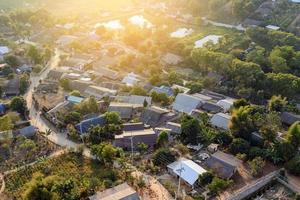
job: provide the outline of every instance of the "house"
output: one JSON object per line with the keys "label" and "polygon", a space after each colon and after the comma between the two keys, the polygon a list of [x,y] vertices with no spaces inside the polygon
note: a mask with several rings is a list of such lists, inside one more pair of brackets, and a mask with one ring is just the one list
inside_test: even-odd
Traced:
{"label": "house", "polygon": [[169,97],[174,95],[173,89],[171,87],[165,86],[159,86],[161,87],[156,87],[152,88],[151,93],[154,92],[161,93],[165,94]]}
{"label": "house", "polygon": [[200,99],[196,97],[186,94],[180,93],[182,94],[178,94],[173,104],[172,103],[172,108],[177,111],[179,112],[183,112],[187,114],[190,114],[193,110],[198,108],[202,103],[203,101]]}
{"label": "house", "polygon": [[171,133],[181,134],[181,124],[176,123],[172,122],[167,122],[166,126],[164,127],[171,130]]}
{"label": "house", "polygon": [[20,81],[18,77],[13,78],[15,79],[9,80],[9,81],[6,86],[5,89],[5,94],[7,97],[18,96],[20,93],[19,86],[20,88]]}
{"label": "house", "polygon": [[137,107],[144,107],[144,102],[146,101],[148,106],[151,105],[152,101],[152,97],[144,96],[135,95],[132,95],[128,96],[116,96],[115,99],[116,102],[128,103],[133,104]]}
{"label": "house", "polygon": [[221,106],[220,106],[214,103],[210,102],[206,102],[201,105],[201,109],[207,112],[212,113],[218,113],[224,110],[223,109]]}
{"label": "house", "polygon": [[92,84],[90,83],[85,81],[77,80],[70,80],[69,85],[71,90],[77,90],[81,93],[85,93],[83,92]]}
{"label": "house", "polygon": [[106,119],[104,115],[101,115],[101,116],[90,118],[82,121],[78,124],[75,127],[80,134],[83,135],[81,134],[86,134],[91,127],[94,126],[101,125],[99,126],[104,126],[106,123]]}
{"label": "house", "polygon": [[23,64],[23,65],[17,68],[17,72],[20,73],[31,73],[32,71],[32,66],[25,64]]}
{"label": "house", "polygon": [[31,138],[35,136],[37,132],[37,128],[33,126],[27,126],[27,127],[20,129],[16,132],[18,136],[19,135],[24,136],[27,138]]}
{"label": "house", "polygon": [[218,151],[219,145],[220,144],[211,143],[213,144],[210,144],[207,148],[207,149],[210,153],[214,153]]}
{"label": "house", "polygon": [[231,178],[236,172],[238,168],[241,163],[241,161],[236,158],[232,155],[219,151],[218,151],[213,154],[212,154],[210,158],[207,159],[204,163],[205,166],[209,169],[213,170],[220,178],[227,179],[227,180]]}
{"label": "house", "polygon": [[112,188],[106,190],[102,192],[98,192],[94,195],[90,197],[89,196],[89,200],[140,200],[140,199],[136,191],[130,187],[127,183],[122,183],[124,184],[121,184]]}
{"label": "house", "polygon": [[100,67],[98,68],[98,67],[93,69],[96,71],[97,75],[105,77],[112,80],[116,80],[119,76],[119,73],[116,71],[110,69],[106,67]]}
{"label": "house", "polygon": [[78,104],[82,102],[83,100],[84,102],[84,98],[83,97],[71,96],[67,96],[67,101],[74,104]]}
{"label": "house", "polygon": [[212,100],[219,101],[226,98],[227,97],[223,95],[209,90],[204,89],[201,93],[204,95],[208,96],[212,98]]}
{"label": "house", "polygon": [[114,96],[118,93],[117,92],[116,90],[112,90],[104,87],[96,86],[90,86],[84,91],[84,95],[87,96],[93,96],[98,99],[102,99],[103,97],[107,97]]}
{"label": "house", "polygon": [[150,106],[152,107],[148,107],[142,114],[140,120],[144,123],[151,126],[152,127],[156,127],[176,117],[176,114],[171,112],[170,111],[170,110],[165,109],[154,106]]}
{"label": "house", "polygon": [[122,81],[122,83],[126,84],[128,86],[133,86],[137,84],[140,80],[137,78],[140,77],[132,72],[128,74],[126,74],[128,75],[124,77]]}
{"label": "house", "polygon": [[227,130],[229,129],[230,119],[231,121],[231,116],[227,114],[222,113],[218,113],[214,115],[213,116],[210,120],[210,124],[215,127],[218,128]]}
{"label": "house", "polygon": [[189,93],[190,89],[189,88],[174,84],[175,85],[172,85],[171,89],[172,87],[173,91],[177,90],[181,92],[178,93],[184,93],[185,94]]}
{"label": "house", "polygon": [[0,115],[4,115],[6,110],[6,108],[4,104],[0,103]]}
{"label": "house", "polygon": [[233,99],[232,99],[226,98],[228,99],[224,99],[217,102],[217,105],[221,106],[223,108],[224,112],[228,112],[233,105],[235,100]]}
{"label": "house", "polygon": [[135,149],[136,151],[138,144],[143,143],[147,145],[151,150],[155,145],[157,140],[157,136],[156,132],[152,129],[144,129],[144,125],[141,123],[136,123],[134,124],[124,124],[124,126],[123,133],[120,135],[116,135],[115,138],[114,143],[113,141],[114,146],[122,148],[125,150],[131,150],[132,147],[134,151]]}
{"label": "house", "polygon": [[108,110],[110,112],[116,112],[120,115],[121,119],[131,119],[133,115],[134,111],[134,106],[133,104],[125,103],[119,103],[114,102],[110,103]]}
{"label": "house", "polygon": [[208,172],[207,171],[197,164],[191,160],[183,158],[170,164],[167,167],[169,173],[174,176],[179,177],[187,184],[192,187],[194,186],[198,179],[200,175],[206,172]]}
{"label": "house", "polygon": [[55,70],[50,70],[47,76],[47,79],[51,81],[58,82],[60,81],[64,74],[64,73],[63,71]]}
{"label": "house", "polygon": [[298,115],[291,113],[287,112],[283,112],[283,114],[282,112],[280,117],[281,117],[282,124],[283,123],[289,126],[298,121],[300,121],[300,115]]}
{"label": "house", "polygon": [[0,46],[0,56],[2,56],[9,53],[11,50],[6,46]]}

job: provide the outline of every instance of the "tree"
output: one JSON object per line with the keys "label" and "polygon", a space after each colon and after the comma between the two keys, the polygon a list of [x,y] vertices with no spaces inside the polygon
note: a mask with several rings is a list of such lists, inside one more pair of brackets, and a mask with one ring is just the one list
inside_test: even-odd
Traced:
{"label": "tree", "polygon": [[300,147],[300,126],[299,122],[295,122],[295,123],[291,125],[287,133],[287,140],[296,148]]}
{"label": "tree", "polygon": [[263,171],[265,164],[265,163],[264,159],[260,157],[255,157],[257,158],[252,159],[254,160],[248,161],[248,163],[250,166],[251,170],[251,174],[254,176],[260,175]]}
{"label": "tree", "polygon": [[192,94],[201,92],[203,88],[203,83],[199,82],[195,82],[191,81],[193,82],[188,82],[186,86],[189,88],[190,88],[190,93]]}
{"label": "tree", "polygon": [[105,164],[109,164],[113,163],[114,159],[117,157],[118,151],[118,150],[109,143],[100,143],[102,144],[94,145],[91,148],[91,152],[97,159]]}
{"label": "tree", "polygon": [[225,146],[230,145],[233,140],[233,138],[231,134],[229,132],[225,131],[217,131],[216,135],[214,137],[214,142],[216,142],[217,143]]}
{"label": "tree", "polygon": [[69,95],[74,96],[81,97],[81,93],[77,90],[73,90],[72,93],[71,91]]}
{"label": "tree", "polygon": [[242,98],[240,99],[239,99],[235,101],[234,102],[232,108],[233,109],[239,109],[241,107],[249,106],[250,104],[246,99]]}
{"label": "tree", "polygon": [[81,114],[75,111],[74,112],[70,112],[65,115],[64,118],[64,123],[67,124],[72,124],[74,125],[80,122],[81,118]]}
{"label": "tree", "polygon": [[60,85],[65,91],[69,91],[70,89],[70,80],[66,78],[64,78],[60,80]]}
{"label": "tree", "polygon": [[143,143],[138,143],[137,148],[138,150],[142,155],[146,153],[149,147],[147,144]]}
{"label": "tree", "polygon": [[266,51],[263,47],[259,46],[256,46],[252,51],[247,54],[246,59],[247,62],[252,62],[257,64],[261,66],[264,70],[264,71],[268,71],[269,69],[269,63],[267,61],[266,56],[267,52]]}
{"label": "tree", "polygon": [[154,90],[151,94],[152,100],[157,103],[160,103],[164,106],[168,105],[170,101],[169,97],[164,93],[158,93],[155,91]]}
{"label": "tree", "polygon": [[176,84],[183,85],[183,80],[182,80],[180,75],[177,73],[173,71],[169,73],[168,76],[168,81],[170,85]]}
{"label": "tree", "polygon": [[208,186],[208,190],[209,189],[211,194],[216,195],[217,195],[221,192],[226,189],[233,183],[232,181],[228,181],[221,179],[217,177],[214,177],[212,181]]}
{"label": "tree", "polygon": [[35,46],[31,45],[28,50],[27,53],[27,55],[31,60],[34,64],[42,64],[42,60],[43,60],[41,55],[39,51]]}
{"label": "tree", "polygon": [[24,94],[29,86],[29,76],[25,73],[26,74],[22,74],[20,78],[20,93],[23,94]]}
{"label": "tree", "polygon": [[268,105],[268,110],[271,111],[280,112],[284,111],[284,110],[286,107],[288,103],[287,98],[280,96],[282,95],[275,96],[275,95],[269,100]]}
{"label": "tree", "polygon": [[294,175],[299,176],[300,174],[300,156],[298,155],[297,155],[285,164],[285,167],[288,171],[289,172]]}
{"label": "tree", "polygon": [[201,186],[205,186],[209,184],[213,181],[214,175],[211,171],[206,171],[208,172],[204,172],[204,173],[199,175],[198,181]]}
{"label": "tree", "polygon": [[15,97],[11,100],[10,107],[13,111],[17,111],[19,113],[24,115],[27,109],[26,104],[26,102],[23,97],[17,96],[19,97]]}
{"label": "tree", "polygon": [[269,155],[274,163],[276,164],[289,161],[291,159],[295,156],[297,152],[297,148],[296,148],[288,141],[280,141],[282,142],[277,142],[269,151]]}
{"label": "tree", "polygon": [[164,131],[160,132],[159,136],[158,134],[157,143],[158,147],[166,147],[169,141],[168,132]]}
{"label": "tree", "polygon": [[133,86],[130,92],[130,94],[135,95],[146,96],[147,94],[147,93],[144,88],[143,88],[139,86],[135,85],[136,86]]}
{"label": "tree", "polygon": [[199,136],[200,138],[201,128],[198,120],[194,118],[188,118],[184,120],[183,120],[181,124],[181,132],[180,137],[181,141],[185,144],[190,144],[188,143],[194,144],[198,144],[199,141],[200,143]]}
{"label": "tree", "polygon": [[88,141],[92,143],[93,144],[98,144],[104,142],[106,142],[110,140],[114,139],[114,134],[113,134],[105,129],[106,128],[99,126],[101,125],[95,125],[97,126],[93,126],[88,130],[87,137]]}
{"label": "tree", "polygon": [[91,96],[80,103],[76,105],[75,104],[75,109],[80,113],[83,115],[95,113],[98,113],[99,111],[99,107],[96,99],[94,98],[96,97]]}
{"label": "tree", "polygon": [[5,131],[12,130],[13,126],[13,123],[11,119],[8,115],[4,115],[6,116],[0,117],[0,132],[3,131]]}
{"label": "tree", "polygon": [[230,152],[235,155],[239,153],[248,154],[250,147],[249,143],[245,140],[241,138],[237,138],[235,139],[234,139],[229,148]]}
{"label": "tree", "polygon": [[17,57],[14,55],[8,55],[4,57],[4,61],[10,66],[14,68],[18,67],[20,65],[20,61],[19,61],[18,57]]}
{"label": "tree", "polygon": [[265,114],[259,125],[260,127],[259,131],[261,134],[265,142],[269,143],[269,144],[274,142],[276,140],[278,133],[279,130],[281,126],[281,120],[279,115],[275,112],[270,112],[272,113]]}
{"label": "tree", "polygon": [[232,111],[232,116],[230,125],[230,129],[235,136],[237,137],[241,137],[248,140],[249,138],[250,140],[251,133],[255,131],[255,126],[254,122],[252,118],[252,115],[254,111],[254,108],[250,106],[246,106],[244,107],[240,107],[239,109],[235,110]]}
{"label": "tree", "polygon": [[174,155],[173,155],[169,149],[165,148],[161,148],[157,150],[156,151],[153,156],[153,161],[154,165],[159,166],[166,166],[171,163],[175,161],[176,159]]}
{"label": "tree", "polygon": [[106,112],[105,114],[106,124],[110,124],[119,125],[121,124],[121,120],[120,116],[118,112]]}

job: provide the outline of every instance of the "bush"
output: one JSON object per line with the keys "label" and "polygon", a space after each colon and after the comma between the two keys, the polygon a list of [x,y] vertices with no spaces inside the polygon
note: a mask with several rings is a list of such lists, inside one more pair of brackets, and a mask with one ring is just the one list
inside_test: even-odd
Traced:
{"label": "bush", "polygon": [[175,161],[176,160],[174,155],[172,154],[170,150],[165,148],[160,148],[162,149],[158,149],[155,153],[153,157],[153,161],[154,165],[159,166],[165,166]]}
{"label": "bush", "polygon": [[237,155],[239,153],[244,154],[248,154],[250,146],[248,142],[246,140],[239,138],[236,139],[235,138],[229,148],[231,153],[235,155]]}
{"label": "bush", "polygon": [[289,173],[290,172],[292,174],[299,176],[300,174],[300,156],[295,156],[294,158],[287,162],[285,166]]}
{"label": "bush", "polygon": [[211,183],[214,177],[214,174],[212,172],[208,171],[204,173],[199,176],[198,182],[199,182],[201,186],[205,186]]}

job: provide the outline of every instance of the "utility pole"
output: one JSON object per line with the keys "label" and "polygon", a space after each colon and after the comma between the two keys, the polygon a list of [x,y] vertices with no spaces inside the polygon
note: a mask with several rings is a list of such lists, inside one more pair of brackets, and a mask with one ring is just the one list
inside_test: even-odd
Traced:
{"label": "utility pole", "polygon": [[179,196],[180,191],[181,179],[181,173],[185,170],[184,167],[183,168],[181,163],[180,169],[175,170],[180,173],[179,174],[178,188],[175,200],[177,200]]}
{"label": "utility pole", "polygon": [[131,160],[133,166],[133,134],[131,130]]}

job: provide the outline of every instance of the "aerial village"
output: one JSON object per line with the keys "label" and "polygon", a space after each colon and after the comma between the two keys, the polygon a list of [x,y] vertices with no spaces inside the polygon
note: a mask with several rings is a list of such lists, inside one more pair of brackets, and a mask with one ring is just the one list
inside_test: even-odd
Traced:
{"label": "aerial village", "polygon": [[[55,199],[124,200],[219,199],[226,200],[261,199],[300,199],[300,76],[300,5],[295,1],[287,1],[291,13],[284,23],[271,21],[273,10],[282,6],[280,1],[257,1],[251,15],[244,17],[242,23],[233,25],[228,22],[219,22],[218,16],[205,17],[195,15],[194,4],[183,6],[184,2],[150,0],[133,4],[114,11],[99,9],[97,16],[55,18],[45,10],[10,12],[2,11],[0,15],[0,95],[0,199]],[[286,64],[278,66],[281,61]]]}

